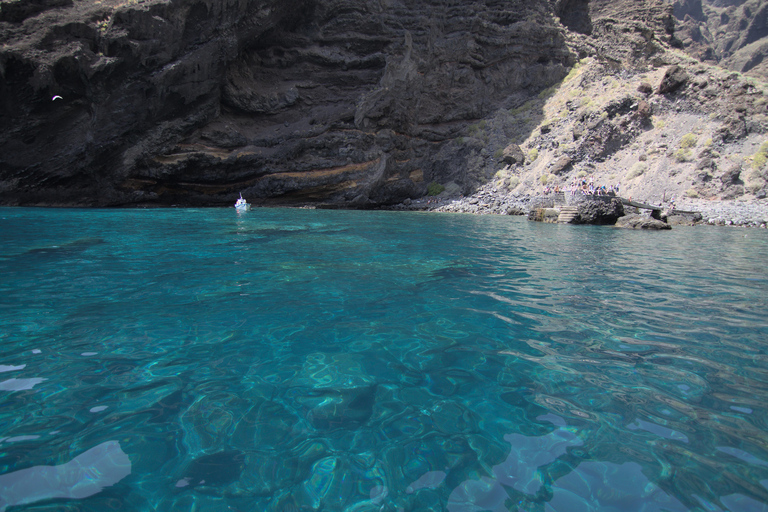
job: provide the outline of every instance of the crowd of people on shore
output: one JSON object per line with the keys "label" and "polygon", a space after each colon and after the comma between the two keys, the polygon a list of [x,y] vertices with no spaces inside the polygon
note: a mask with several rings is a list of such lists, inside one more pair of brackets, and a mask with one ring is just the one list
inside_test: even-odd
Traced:
{"label": "crowd of people on shore", "polygon": [[617,196],[619,192],[619,184],[607,185],[595,185],[592,176],[588,179],[574,179],[568,186],[560,187],[559,185],[554,187],[545,186],[544,193],[546,194],[563,192],[572,195],[580,194],[589,195],[596,195],[600,196],[604,195]]}

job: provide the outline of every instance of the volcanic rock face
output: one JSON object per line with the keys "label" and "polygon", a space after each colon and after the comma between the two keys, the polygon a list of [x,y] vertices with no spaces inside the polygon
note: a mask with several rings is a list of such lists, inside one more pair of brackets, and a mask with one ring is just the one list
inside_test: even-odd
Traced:
{"label": "volcanic rock face", "polygon": [[136,1],[40,0],[34,3],[3,2],[0,12],[0,122],[4,128],[0,136],[0,201],[4,204],[230,204],[240,191],[253,202],[386,204],[425,194],[429,181],[454,182],[468,189],[476,184],[466,171],[471,161],[490,158],[474,140],[463,140],[468,125],[558,81],[573,63],[558,16],[579,31],[591,31],[585,2],[572,2],[578,10],[556,13],[550,1],[506,0],[447,1],[223,0]]}
{"label": "volcanic rock face", "polygon": [[[624,215],[624,209],[621,200],[617,198],[607,200],[601,200],[583,201],[578,204],[579,219],[579,223],[587,224],[608,225],[614,225],[618,219]],[[604,195],[601,199],[607,199]]]}
{"label": "volcanic rock face", "polygon": [[674,13],[678,26],[676,30],[678,38],[689,53],[701,60],[717,63],[728,69],[744,73],[763,79],[768,76],[768,3],[764,0],[674,0]]}

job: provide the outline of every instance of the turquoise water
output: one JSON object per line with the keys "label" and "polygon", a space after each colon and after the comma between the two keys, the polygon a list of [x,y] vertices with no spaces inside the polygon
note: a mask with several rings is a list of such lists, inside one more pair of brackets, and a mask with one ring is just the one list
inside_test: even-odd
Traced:
{"label": "turquoise water", "polygon": [[260,209],[238,215],[233,209],[61,210],[0,208],[0,510],[71,511],[495,511],[768,511],[768,303],[768,231],[731,228],[679,228],[663,233],[532,223],[520,218],[419,213]]}

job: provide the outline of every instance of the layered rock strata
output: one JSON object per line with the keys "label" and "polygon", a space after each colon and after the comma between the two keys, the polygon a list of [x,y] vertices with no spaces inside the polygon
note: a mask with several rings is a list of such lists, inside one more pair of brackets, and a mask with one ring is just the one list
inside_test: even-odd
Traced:
{"label": "layered rock strata", "polygon": [[[3,2],[0,12],[0,121],[4,128],[0,136],[0,204],[101,205],[158,204],[229,205],[240,191],[256,204],[326,202],[363,206],[389,204],[424,195],[430,181],[452,182],[469,191],[484,178],[482,160],[493,160],[469,128],[499,108],[513,108],[529,96],[560,80],[574,61],[553,4],[544,0],[433,1],[229,0],[102,0],[41,0],[35,3]],[[570,20],[575,27],[584,29],[586,21]]]}

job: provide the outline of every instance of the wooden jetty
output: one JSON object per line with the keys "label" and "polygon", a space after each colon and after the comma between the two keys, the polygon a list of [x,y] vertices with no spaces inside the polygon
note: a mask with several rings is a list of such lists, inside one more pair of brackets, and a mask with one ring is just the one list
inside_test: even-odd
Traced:
{"label": "wooden jetty", "polygon": [[642,203],[624,198],[620,198],[624,206],[630,206],[635,207],[641,209],[646,209],[656,211],[661,211],[664,209],[659,206],[655,206]]}
{"label": "wooden jetty", "polygon": [[[641,209],[645,209],[650,210],[653,212],[660,212],[664,210],[664,208],[660,206],[649,205],[635,201],[633,201],[624,198],[620,198],[624,206],[628,206],[635,207]],[[672,209],[667,211],[669,215],[686,215],[690,216],[700,212]]]}

